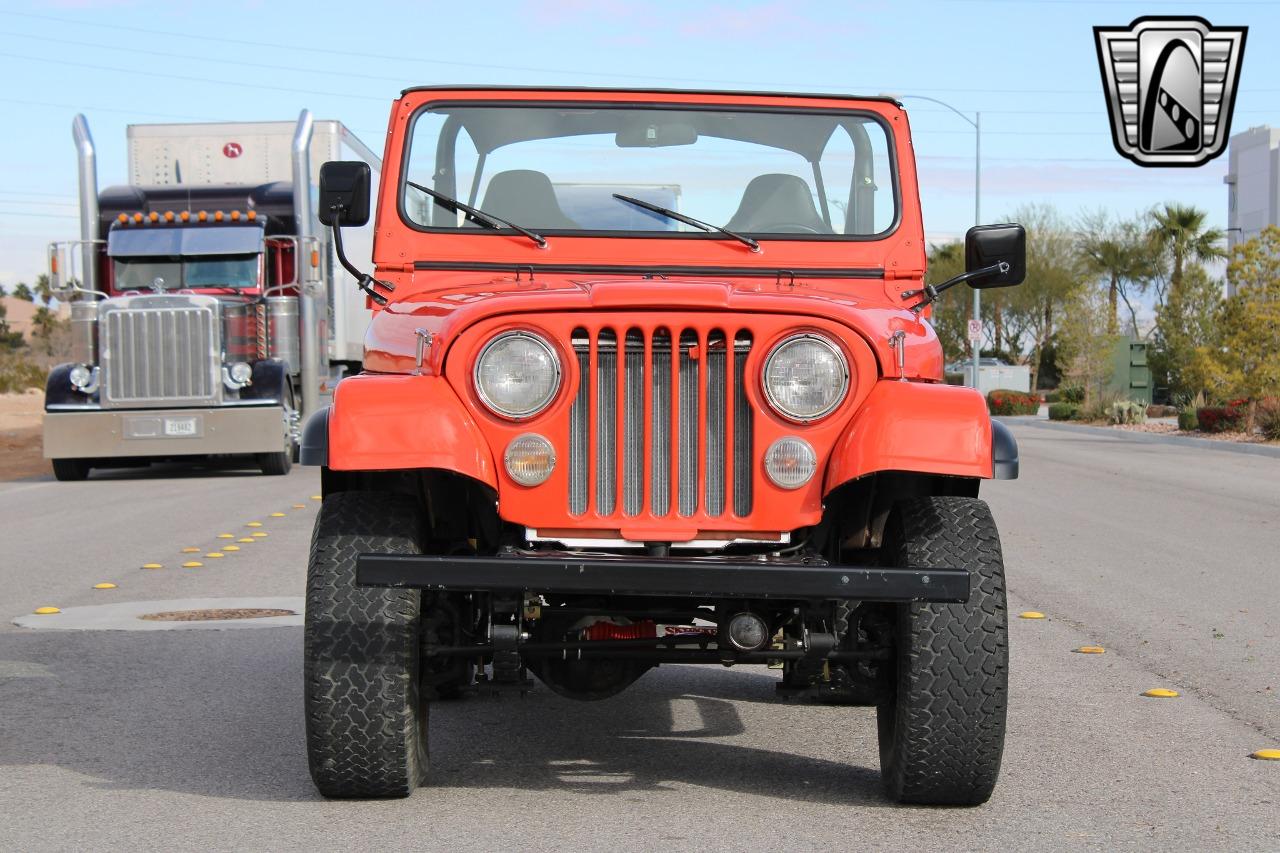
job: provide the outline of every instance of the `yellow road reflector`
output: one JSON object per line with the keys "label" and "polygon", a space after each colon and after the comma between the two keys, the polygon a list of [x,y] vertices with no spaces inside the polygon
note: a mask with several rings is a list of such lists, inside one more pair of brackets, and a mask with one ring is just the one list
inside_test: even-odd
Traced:
{"label": "yellow road reflector", "polygon": [[220,558],[224,557],[224,554],[220,552],[212,552],[204,554],[206,558]]}
{"label": "yellow road reflector", "polygon": [[159,563],[148,563],[141,566],[142,569],[162,569],[163,565]]}
{"label": "yellow road reflector", "polygon": [[1042,619],[1046,618],[1042,612],[1036,611],[1026,611],[1019,614],[1019,617],[1025,619]]}
{"label": "yellow road reflector", "polygon": [[38,615],[50,615],[57,614],[61,612],[59,608],[51,606],[42,606],[35,609],[34,613]]}
{"label": "yellow road reflector", "polygon": [[301,509],[305,508],[306,504],[294,504],[293,507],[295,509]]}
{"label": "yellow road reflector", "polygon": [[256,540],[250,537],[245,537],[237,540],[238,542],[245,543],[252,543]]}
{"label": "yellow road reflector", "polygon": [[282,512],[272,512],[274,513],[270,513],[271,517],[285,517],[286,514]]}
{"label": "yellow road reflector", "polygon": [[269,534],[265,532],[259,532],[255,532],[250,535],[254,538],[266,538]]}
{"label": "yellow road reflector", "polygon": [[183,568],[189,568],[202,567],[204,563],[197,561],[190,561],[183,563]]}
{"label": "yellow road reflector", "polygon": [[1141,694],[1142,696],[1156,698],[1175,698],[1180,695],[1177,691],[1163,688],[1155,688],[1146,691]]}
{"label": "yellow road reflector", "polygon": [[247,527],[256,528],[262,526],[262,522],[255,521],[254,522],[250,522],[246,524]]}
{"label": "yellow road reflector", "polygon": [[234,534],[230,533],[221,533],[217,535],[217,538],[222,539],[232,539],[236,538]]}
{"label": "yellow road reflector", "polygon": [[222,550],[228,552],[235,552],[240,550],[239,546],[230,544],[224,546]]}
{"label": "yellow road reflector", "polygon": [[1101,654],[1105,653],[1105,649],[1100,646],[1083,646],[1073,650],[1074,652],[1082,654]]}
{"label": "yellow road reflector", "polygon": [[1250,757],[1254,759],[1265,760],[1280,761],[1280,749],[1262,749],[1251,753]]}
{"label": "yellow road reflector", "polygon": [[197,553],[201,551],[201,549],[196,547],[187,547],[182,549],[182,553]]}
{"label": "yellow road reflector", "polygon": [[94,589],[102,590],[106,590],[118,588],[116,584],[108,582],[103,582],[94,585]]}
{"label": "yellow road reflector", "polygon": [[321,495],[311,495],[311,500],[319,501],[323,499]]}

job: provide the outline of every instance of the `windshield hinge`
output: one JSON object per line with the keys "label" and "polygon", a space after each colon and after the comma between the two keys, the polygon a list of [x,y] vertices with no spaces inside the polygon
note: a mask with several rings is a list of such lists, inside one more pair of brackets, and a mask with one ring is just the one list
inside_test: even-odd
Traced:
{"label": "windshield hinge", "polygon": [[382,264],[378,265],[376,271],[381,272],[414,273],[415,268],[413,262],[406,262],[397,264],[393,263]]}
{"label": "windshield hinge", "polygon": [[884,271],[884,280],[890,280],[921,279],[924,274],[924,270],[920,269],[904,269],[886,268]]}

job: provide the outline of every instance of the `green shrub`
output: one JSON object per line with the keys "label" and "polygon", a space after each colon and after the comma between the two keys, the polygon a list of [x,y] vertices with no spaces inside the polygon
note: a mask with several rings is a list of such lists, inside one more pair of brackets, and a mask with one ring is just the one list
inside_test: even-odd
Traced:
{"label": "green shrub", "polygon": [[1188,407],[1178,411],[1177,418],[1179,430],[1186,431],[1195,431],[1199,429],[1199,424],[1195,407]]}
{"label": "green shrub", "polygon": [[993,415],[1035,415],[1039,412],[1040,400],[1038,395],[1025,392],[1003,389],[995,389],[988,393],[987,398],[989,412]]}
{"label": "green shrub", "polygon": [[1079,406],[1073,403],[1061,402],[1054,402],[1049,405],[1048,410],[1048,416],[1050,420],[1062,421],[1076,419],[1079,412]]}
{"label": "green shrub", "polygon": [[1265,438],[1272,441],[1280,441],[1280,397],[1267,397],[1257,403],[1255,415],[1255,422]]}
{"label": "green shrub", "polygon": [[1146,406],[1142,403],[1126,400],[1112,402],[1107,408],[1107,416],[1112,424],[1141,424],[1146,422]]}
{"label": "green shrub", "polygon": [[32,388],[43,388],[46,381],[47,371],[18,354],[0,354],[0,393],[20,392]]}
{"label": "green shrub", "polygon": [[1069,384],[1061,386],[1058,390],[1059,397],[1062,402],[1078,404],[1084,403],[1086,395],[1084,385]]}

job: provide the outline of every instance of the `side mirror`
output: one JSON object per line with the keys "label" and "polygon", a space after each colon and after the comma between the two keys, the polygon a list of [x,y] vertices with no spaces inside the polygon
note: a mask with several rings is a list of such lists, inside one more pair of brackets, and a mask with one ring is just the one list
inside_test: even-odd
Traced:
{"label": "side mirror", "polygon": [[1026,236],[1024,227],[1017,224],[996,224],[971,227],[966,234],[965,246],[966,272],[972,274],[1002,264],[1008,265],[1004,272],[993,271],[970,278],[967,283],[973,288],[978,289],[1014,286],[1023,282],[1026,270]]}
{"label": "side mirror", "polygon": [[316,213],[321,223],[328,226],[363,226],[368,222],[370,213],[371,170],[369,164],[361,161],[329,161],[321,166],[319,180],[319,207]]}

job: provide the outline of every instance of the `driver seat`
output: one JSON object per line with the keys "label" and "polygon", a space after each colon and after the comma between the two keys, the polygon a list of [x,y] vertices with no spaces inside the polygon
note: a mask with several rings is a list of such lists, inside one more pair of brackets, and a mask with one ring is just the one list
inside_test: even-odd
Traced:
{"label": "driver seat", "polygon": [[730,230],[748,232],[766,232],[779,226],[793,226],[823,234],[831,234],[831,230],[816,209],[809,186],[804,180],[794,175],[770,172],[752,179],[745,190],[737,211],[725,227]]}
{"label": "driver seat", "polygon": [[559,205],[552,183],[546,174],[532,170],[508,170],[494,175],[490,181],[480,208],[484,212],[506,219],[525,228],[538,229],[580,229],[580,225],[565,215]]}

